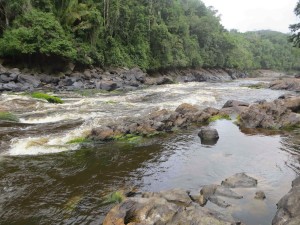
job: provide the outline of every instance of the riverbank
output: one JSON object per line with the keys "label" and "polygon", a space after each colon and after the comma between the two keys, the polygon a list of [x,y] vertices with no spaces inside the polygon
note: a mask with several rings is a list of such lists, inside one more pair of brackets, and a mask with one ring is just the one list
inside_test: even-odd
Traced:
{"label": "riverbank", "polygon": [[155,72],[148,74],[137,68],[130,69],[120,68],[112,69],[105,71],[100,68],[91,69],[87,69],[83,71],[71,71],[52,75],[41,73],[30,72],[29,70],[24,70],[22,71],[16,68],[10,69],[0,66],[0,92],[5,91],[17,92],[22,91],[48,90],[57,91],[69,91],[87,89],[96,89],[106,91],[131,91],[153,85],[159,85],[176,83],[181,82],[224,82],[247,77],[246,73],[228,69],[187,69],[169,70],[162,72]]}

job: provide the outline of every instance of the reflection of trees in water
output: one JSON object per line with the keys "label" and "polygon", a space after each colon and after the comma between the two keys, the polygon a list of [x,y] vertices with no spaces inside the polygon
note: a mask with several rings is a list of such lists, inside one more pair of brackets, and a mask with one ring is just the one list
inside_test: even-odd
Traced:
{"label": "reflection of trees in water", "polygon": [[298,174],[300,174],[300,131],[299,133],[300,130],[298,130],[286,136],[283,136],[281,142],[282,145],[281,150],[287,152],[293,156],[288,159],[290,160],[284,163]]}

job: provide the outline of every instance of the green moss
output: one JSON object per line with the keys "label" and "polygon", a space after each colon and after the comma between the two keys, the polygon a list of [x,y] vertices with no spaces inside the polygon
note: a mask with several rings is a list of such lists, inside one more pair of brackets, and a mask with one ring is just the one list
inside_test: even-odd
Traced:
{"label": "green moss", "polygon": [[132,134],[128,134],[124,135],[118,135],[113,138],[114,140],[118,141],[122,141],[130,143],[138,143],[142,141],[143,137],[138,135]]}
{"label": "green moss", "polygon": [[213,116],[209,118],[208,122],[214,122],[218,120],[224,119],[227,120],[231,120],[230,116],[226,114],[222,115],[218,114],[218,115]]}
{"label": "green moss", "polygon": [[248,88],[253,89],[261,89],[265,88],[265,85],[260,83],[256,84],[252,84],[247,86]]}
{"label": "green moss", "polygon": [[81,137],[73,139],[66,143],[69,144],[79,144],[84,143],[90,141],[85,137]]}
{"label": "green moss", "polygon": [[117,191],[113,193],[106,196],[105,199],[104,203],[108,204],[117,203],[122,203],[120,202],[124,201],[125,197],[123,193],[119,191]]}
{"label": "green moss", "polygon": [[63,102],[60,98],[53,96],[43,93],[37,92],[35,92],[31,94],[31,97],[39,99],[43,99],[48,101],[50,103],[55,103],[62,104]]}
{"label": "green moss", "polygon": [[19,122],[19,118],[15,115],[9,112],[0,112],[0,120],[4,121]]}

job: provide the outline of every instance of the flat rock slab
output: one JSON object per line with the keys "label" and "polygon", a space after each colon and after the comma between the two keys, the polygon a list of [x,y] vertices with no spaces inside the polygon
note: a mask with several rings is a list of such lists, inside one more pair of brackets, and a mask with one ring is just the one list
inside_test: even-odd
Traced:
{"label": "flat rock slab", "polygon": [[247,188],[256,187],[257,185],[257,180],[249,176],[244,173],[238,173],[228,178],[223,181],[222,181],[221,185],[225,187],[234,188]]}

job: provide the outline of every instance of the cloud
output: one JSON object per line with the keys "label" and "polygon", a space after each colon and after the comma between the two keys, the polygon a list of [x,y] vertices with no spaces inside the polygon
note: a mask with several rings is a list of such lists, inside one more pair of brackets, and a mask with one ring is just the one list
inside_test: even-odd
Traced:
{"label": "cloud", "polygon": [[295,23],[300,22],[298,18],[295,16],[293,11],[297,3],[297,0],[251,0],[253,1],[245,0],[201,0],[208,6],[212,6],[219,11],[219,14],[221,14],[221,21],[225,28],[230,29],[236,29],[243,32],[248,31],[256,30],[269,29],[279,31],[286,33],[289,32],[289,25]]}

